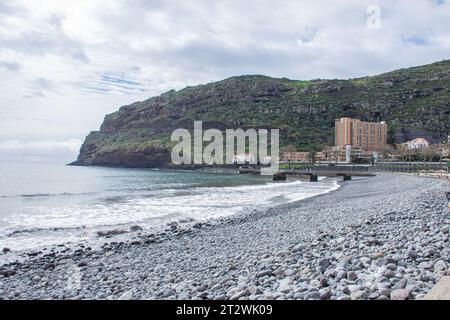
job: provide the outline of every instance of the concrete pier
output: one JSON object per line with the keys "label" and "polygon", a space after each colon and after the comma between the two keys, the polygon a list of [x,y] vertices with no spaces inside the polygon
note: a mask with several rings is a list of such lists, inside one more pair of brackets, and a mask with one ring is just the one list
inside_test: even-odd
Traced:
{"label": "concrete pier", "polygon": [[366,170],[358,170],[351,168],[338,169],[334,167],[326,167],[324,168],[318,168],[313,170],[311,169],[288,169],[280,170],[279,173],[283,173],[287,175],[297,175],[304,176],[306,175],[310,177],[310,182],[318,182],[318,176],[329,177],[343,177],[343,181],[351,181],[353,176],[360,177],[371,177],[376,175]]}

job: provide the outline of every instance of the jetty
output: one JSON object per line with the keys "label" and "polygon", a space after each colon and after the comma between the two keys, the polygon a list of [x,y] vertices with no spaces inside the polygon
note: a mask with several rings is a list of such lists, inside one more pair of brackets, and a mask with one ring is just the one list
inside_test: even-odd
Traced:
{"label": "jetty", "polygon": [[260,174],[261,171],[259,167],[243,166],[241,167],[239,167],[239,174]]}
{"label": "jetty", "polygon": [[348,181],[352,179],[353,176],[362,177],[371,177],[377,175],[364,169],[358,170],[352,169],[352,167],[348,168],[344,168],[336,169],[340,167],[318,167],[317,169],[313,168],[305,169],[285,169],[278,172],[279,175],[290,175],[309,176],[310,182],[317,182],[319,176],[326,177],[342,177],[344,181]]}
{"label": "jetty", "polygon": [[[371,172],[368,166],[325,166],[312,166],[303,168],[291,169],[280,169],[273,177],[273,181],[281,181],[286,180],[288,175],[297,176],[308,176],[311,182],[317,182],[319,176],[326,177],[342,177],[344,181],[350,181],[354,176],[359,177],[371,177],[376,175],[375,173]],[[259,167],[243,166],[239,168],[239,174],[260,174],[261,170]]]}

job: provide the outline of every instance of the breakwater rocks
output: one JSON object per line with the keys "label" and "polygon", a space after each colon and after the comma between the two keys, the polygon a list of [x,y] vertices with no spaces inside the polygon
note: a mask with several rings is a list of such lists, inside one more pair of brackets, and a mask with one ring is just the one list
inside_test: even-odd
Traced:
{"label": "breakwater rocks", "polygon": [[0,299],[261,299],[421,299],[443,275],[449,274],[448,267],[450,254],[449,237],[449,215],[445,193],[449,187],[448,181],[402,175],[382,174],[372,178],[357,179],[343,183],[338,191],[289,204],[278,206],[263,212],[254,211],[219,220],[195,224],[188,228],[170,227],[170,231],[161,235],[147,235],[125,242],[111,242],[98,251],[83,247],[63,253],[40,254],[26,261],[0,266]]}

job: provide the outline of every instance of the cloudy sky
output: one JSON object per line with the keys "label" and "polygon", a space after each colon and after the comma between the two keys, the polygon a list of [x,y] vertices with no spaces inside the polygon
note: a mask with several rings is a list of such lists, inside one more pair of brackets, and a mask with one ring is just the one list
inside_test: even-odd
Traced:
{"label": "cloudy sky", "polygon": [[263,0],[82,0],[73,1],[57,0],[0,0],[0,157],[11,154],[74,157],[84,136],[91,130],[97,130],[105,114],[117,110],[120,106],[174,89],[219,80],[233,75],[258,74],[297,79],[359,77],[450,58],[450,0],[385,1],[343,0],[339,1]]}

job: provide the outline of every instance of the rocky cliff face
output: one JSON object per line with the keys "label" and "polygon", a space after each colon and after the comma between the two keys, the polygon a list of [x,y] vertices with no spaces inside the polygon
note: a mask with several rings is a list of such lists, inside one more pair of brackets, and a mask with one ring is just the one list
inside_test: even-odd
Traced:
{"label": "rocky cliff face", "polygon": [[186,88],[179,91],[171,91],[144,101],[121,107],[118,111],[106,116],[99,131],[91,132],[86,138],[77,160],[72,164],[137,167],[164,167],[170,165],[170,135],[175,128],[193,128],[193,120],[203,120],[203,129],[214,128],[280,128],[281,145],[293,144],[301,148],[333,143],[335,117],[348,116],[368,120],[386,120],[390,128],[390,139],[401,142],[419,132],[437,140],[443,139],[450,127],[450,59],[429,65],[399,70],[377,76],[346,80],[326,80],[298,81],[286,79],[277,79],[264,76],[240,76],[209,84]]}

